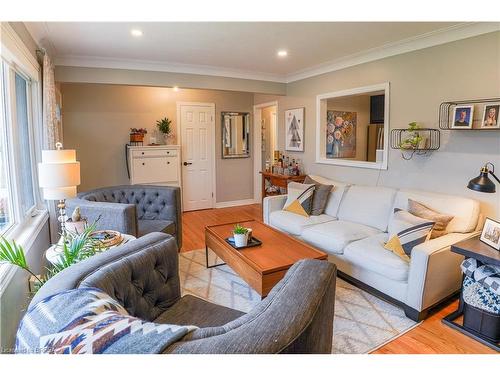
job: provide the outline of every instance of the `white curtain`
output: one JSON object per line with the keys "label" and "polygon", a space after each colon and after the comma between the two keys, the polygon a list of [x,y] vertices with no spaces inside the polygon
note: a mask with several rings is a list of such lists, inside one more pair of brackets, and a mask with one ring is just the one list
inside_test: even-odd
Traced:
{"label": "white curtain", "polygon": [[[61,109],[57,106],[54,66],[48,54],[44,52],[43,59],[42,82],[43,124],[43,149],[47,150],[56,149],[55,143],[62,141]],[[49,221],[51,242],[56,243],[59,237],[59,224],[57,218],[58,215],[55,201],[47,201],[47,207],[49,211]]]}
{"label": "white curtain", "polygon": [[46,52],[43,58],[43,130],[44,138],[43,136],[44,149],[55,149],[55,144],[62,141],[62,134],[60,109],[57,104],[56,97],[56,91],[54,70],[54,66],[50,58]]}

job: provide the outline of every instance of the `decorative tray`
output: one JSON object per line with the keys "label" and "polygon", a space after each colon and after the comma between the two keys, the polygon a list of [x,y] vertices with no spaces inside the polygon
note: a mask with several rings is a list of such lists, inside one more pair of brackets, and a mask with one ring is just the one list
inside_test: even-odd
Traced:
{"label": "decorative tray", "polygon": [[262,241],[261,241],[254,237],[253,236],[246,246],[238,247],[235,246],[233,237],[229,237],[224,240],[234,248],[238,250],[244,249],[247,248],[254,247],[262,245]]}

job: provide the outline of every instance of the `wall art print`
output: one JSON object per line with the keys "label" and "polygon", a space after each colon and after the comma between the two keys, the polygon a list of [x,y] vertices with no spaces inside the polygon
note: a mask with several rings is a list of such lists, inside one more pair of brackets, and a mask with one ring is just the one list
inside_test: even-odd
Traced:
{"label": "wall art print", "polygon": [[285,127],[286,131],[285,138],[285,149],[288,151],[304,151],[304,108],[296,108],[296,109],[285,110]]}
{"label": "wall art print", "polygon": [[344,111],[328,110],[327,113],[326,146],[326,158],[352,158],[356,157],[356,136],[357,114],[356,112],[348,112]]}

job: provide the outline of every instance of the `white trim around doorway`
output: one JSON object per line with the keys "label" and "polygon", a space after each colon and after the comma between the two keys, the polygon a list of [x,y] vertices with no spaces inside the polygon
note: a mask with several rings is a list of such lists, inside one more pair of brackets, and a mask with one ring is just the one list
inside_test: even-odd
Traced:
{"label": "white trim around doorway", "polygon": [[[267,103],[258,104],[253,106],[254,121],[253,132],[254,145],[253,149],[254,155],[254,165],[253,169],[254,181],[254,202],[261,202],[262,198],[261,195],[261,177],[259,173],[262,168],[262,155],[261,151],[262,147],[261,136],[261,109],[272,106],[276,106],[276,129],[279,123],[278,114],[279,113],[278,106],[278,101],[265,102]],[[278,133],[276,130],[276,134]]]}
{"label": "white trim around doorway", "polygon": [[216,108],[215,103],[193,102],[176,102],[176,118],[177,120],[176,129],[178,137],[178,143],[181,147],[181,153],[180,157],[181,167],[181,182],[182,180],[182,162],[183,164],[182,155],[182,142],[181,119],[181,106],[196,106],[211,107],[211,121],[213,125],[212,140],[212,161],[212,201],[211,205],[214,209],[216,206],[216,163]]}

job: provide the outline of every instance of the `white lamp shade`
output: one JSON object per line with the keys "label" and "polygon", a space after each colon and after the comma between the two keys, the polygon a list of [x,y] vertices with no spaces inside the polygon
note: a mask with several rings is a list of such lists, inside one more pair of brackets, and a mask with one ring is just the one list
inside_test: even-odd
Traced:
{"label": "white lamp shade", "polygon": [[80,163],[76,161],[76,150],[42,150],[42,162],[38,164],[39,176],[39,185],[43,190],[44,198],[50,200],[55,200],[71,198],[76,196],[76,186],[80,185]]}

